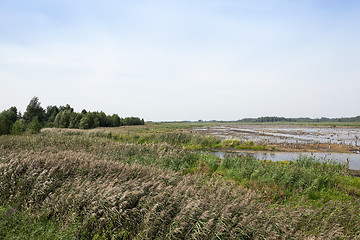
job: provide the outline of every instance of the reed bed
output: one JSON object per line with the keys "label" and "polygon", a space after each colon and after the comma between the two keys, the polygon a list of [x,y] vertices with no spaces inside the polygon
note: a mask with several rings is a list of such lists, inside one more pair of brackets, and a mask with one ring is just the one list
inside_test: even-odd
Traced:
{"label": "reed bed", "polygon": [[[41,229],[50,229],[65,233],[63,239],[89,239],[360,239],[359,216],[359,202],[357,192],[359,182],[348,176],[346,172],[339,166],[328,163],[323,164],[309,159],[301,159],[295,163],[273,163],[241,158],[225,159],[221,161],[217,158],[190,151],[180,145],[167,143],[131,143],[114,141],[113,134],[103,131],[58,131],[54,130],[35,135],[13,136],[0,136],[0,211],[15,209],[26,221],[18,221],[18,224],[43,224]],[[347,194],[350,198],[343,198],[339,201],[316,198],[319,204],[307,204],[312,195],[300,193],[315,190],[319,193],[327,192],[333,189]],[[6,238],[11,226],[17,226],[13,224],[0,224],[0,236]],[[10,221],[3,213],[0,217],[2,222]],[[292,199],[290,193],[298,197]]]}
{"label": "reed bed", "polygon": [[[343,227],[332,222],[337,220],[330,218],[320,226],[300,226],[310,219],[316,218],[320,214],[311,209],[293,208],[277,205],[273,205],[261,200],[261,196],[254,191],[242,187],[235,183],[205,178],[201,175],[185,175],[169,170],[140,165],[136,163],[128,164],[112,161],[105,161],[94,155],[84,152],[63,151],[56,153],[49,151],[25,151],[2,158],[0,178],[3,184],[0,189],[2,205],[11,205],[19,211],[32,211],[35,218],[43,218],[58,222],[66,230],[70,226],[77,225],[76,237],[83,239],[91,239],[95,237],[133,239],[252,239],[302,239],[307,235],[311,237],[315,227],[322,232],[317,236],[326,239],[335,239],[343,234]],[[340,208],[334,204],[330,204],[320,211],[321,212]]]}

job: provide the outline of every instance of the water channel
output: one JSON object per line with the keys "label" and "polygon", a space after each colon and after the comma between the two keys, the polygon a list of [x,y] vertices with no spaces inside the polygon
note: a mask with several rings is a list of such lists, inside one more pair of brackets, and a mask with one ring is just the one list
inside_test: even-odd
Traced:
{"label": "water channel", "polygon": [[260,160],[283,161],[287,160],[292,161],[297,159],[301,156],[305,156],[312,157],[321,161],[326,160],[332,160],[340,163],[345,164],[346,160],[349,159],[349,168],[351,169],[360,170],[360,154],[350,153],[339,153],[311,152],[313,153],[305,152],[255,152],[251,151],[235,152],[227,153],[229,152],[216,151],[218,152],[209,152],[218,157],[222,158],[234,156],[250,156]]}

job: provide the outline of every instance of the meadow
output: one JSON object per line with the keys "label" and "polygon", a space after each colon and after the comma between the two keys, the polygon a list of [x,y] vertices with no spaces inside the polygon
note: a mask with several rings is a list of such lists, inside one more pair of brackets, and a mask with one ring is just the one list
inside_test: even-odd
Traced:
{"label": "meadow", "polygon": [[248,142],[244,143],[233,142],[190,132],[188,128],[205,124],[186,124],[155,123],[142,126],[126,126],[115,128],[100,128],[89,130],[44,128],[41,133],[29,135],[0,135],[0,239],[7,239],[360,239],[359,213],[360,179],[351,175],[344,166],[333,162],[321,162],[315,159],[303,157],[295,161],[272,162],[262,161],[247,157],[235,157],[220,159],[203,151],[215,148],[245,148],[252,149],[269,147]]}

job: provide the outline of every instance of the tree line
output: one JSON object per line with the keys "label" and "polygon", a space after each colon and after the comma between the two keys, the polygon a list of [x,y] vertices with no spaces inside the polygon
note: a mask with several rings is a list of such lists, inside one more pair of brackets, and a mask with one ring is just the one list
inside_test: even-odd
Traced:
{"label": "tree line", "polygon": [[19,112],[16,107],[11,107],[10,109],[2,111],[0,114],[0,135],[9,134],[21,134],[25,132],[33,133],[37,133],[44,127],[72,128],[83,129],[90,129],[98,127],[116,127],[128,125],[144,125],[144,120],[137,117],[132,117],[120,118],[117,114],[107,115],[103,112],[91,112],[84,109],[79,113],[75,112],[73,108],[68,104],[65,106],[49,106],[45,109],[41,107],[38,97],[33,97],[30,101],[23,115]]}
{"label": "tree line", "polygon": [[325,117],[313,119],[311,118],[290,118],[271,116],[273,117],[267,116],[266,117],[250,118],[245,118],[237,121],[242,122],[360,122],[360,116],[353,117],[347,118],[327,118]]}

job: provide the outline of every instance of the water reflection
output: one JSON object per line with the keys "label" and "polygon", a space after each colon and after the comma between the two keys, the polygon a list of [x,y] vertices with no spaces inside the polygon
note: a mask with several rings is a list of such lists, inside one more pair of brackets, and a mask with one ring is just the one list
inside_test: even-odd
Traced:
{"label": "water reflection", "polygon": [[216,151],[218,152],[212,152],[210,153],[221,158],[229,157],[234,156],[250,156],[260,160],[283,161],[288,160],[292,161],[298,159],[300,155],[305,156],[313,157],[320,160],[333,160],[345,164],[346,160],[349,159],[349,168],[359,170],[360,168],[360,154],[338,153],[334,153],[312,152],[313,153],[305,152],[248,152],[250,151],[226,153],[228,152]]}

